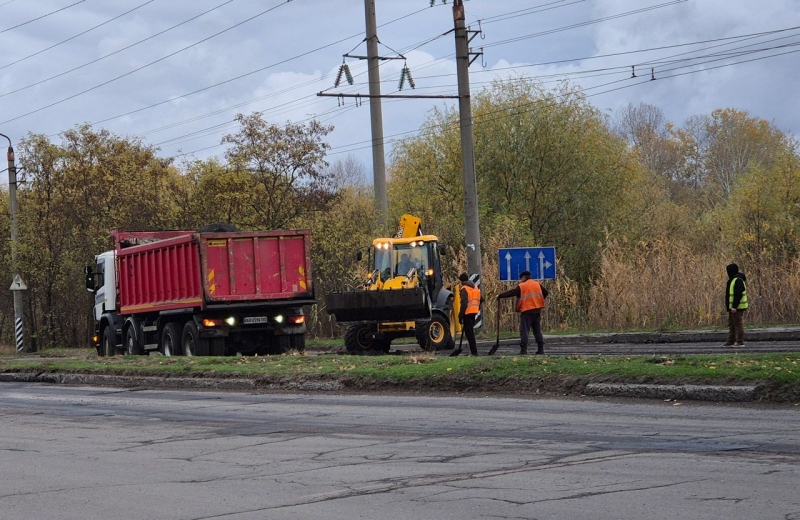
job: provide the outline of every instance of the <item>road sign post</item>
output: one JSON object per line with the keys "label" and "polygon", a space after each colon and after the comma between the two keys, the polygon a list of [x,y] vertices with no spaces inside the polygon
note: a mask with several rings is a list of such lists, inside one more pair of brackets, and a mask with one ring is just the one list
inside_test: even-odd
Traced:
{"label": "road sign post", "polygon": [[518,281],[521,272],[530,271],[532,279],[539,280],[556,279],[556,256],[555,247],[530,247],[528,248],[502,248],[498,250],[499,260],[499,281]]}

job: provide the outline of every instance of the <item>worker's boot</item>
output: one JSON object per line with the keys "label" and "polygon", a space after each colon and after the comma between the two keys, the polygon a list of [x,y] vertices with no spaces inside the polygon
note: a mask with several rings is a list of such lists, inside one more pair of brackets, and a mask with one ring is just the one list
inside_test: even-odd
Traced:
{"label": "worker's boot", "polygon": [[470,350],[471,356],[478,356],[478,353],[477,348],[475,348]]}
{"label": "worker's boot", "polygon": [[519,355],[527,355],[527,345],[521,345]]}
{"label": "worker's boot", "polygon": [[544,355],[544,343],[537,343],[538,347],[536,353],[536,355]]}

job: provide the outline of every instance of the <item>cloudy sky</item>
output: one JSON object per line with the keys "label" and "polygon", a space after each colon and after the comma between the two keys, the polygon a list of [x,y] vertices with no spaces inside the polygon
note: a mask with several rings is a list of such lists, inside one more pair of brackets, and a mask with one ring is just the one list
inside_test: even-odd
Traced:
{"label": "cloudy sky", "polygon": [[[91,123],[120,135],[135,135],[158,147],[162,156],[186,155],[201,158],[222,154],[221,137],[237,129],[231,122],[236,113],[260,111],[272,122],[300,121],[315,117],[337,128],[329,137],[332,160],[352,154],[371,172],[369,107],[315,96],[318,91],[368,93],[364,61],[348,60],[356,85],[332,88],[344,53],[364,54],[364,0],[0,0],[0,131],[16,142],[29,132],[49,135],[58,143],[58,133],[82,123]],[[466,0],[467,23],[484,31],[472,46],[484,48],[484,57],[470,67],[473,92],[497,78],[513,75],[539,79],[547,85],[564,78],[582,85],[594,105],[610,114],[629,103],[649,103],[662,108],[668,119],[679,124],[692,115],[706,114],[717,108],[733,107],[773,122],[781,129],[800,136],[800,107],[797,94],[800,76],[800,0]],[[456,94],[454,48],[451,0],[383,0],[376,0],[382,55],[404,54],[420,94]],[[391,151],[391,140],[414,134],[431,108],[446,100],[384,100],[384,129]],[[403,61],[385,61],[381,69],[384,93],[396,92]],[[636,65],[637,78],[631,78],[631,65]],[[651,67],[657,80],[649,81]]]}

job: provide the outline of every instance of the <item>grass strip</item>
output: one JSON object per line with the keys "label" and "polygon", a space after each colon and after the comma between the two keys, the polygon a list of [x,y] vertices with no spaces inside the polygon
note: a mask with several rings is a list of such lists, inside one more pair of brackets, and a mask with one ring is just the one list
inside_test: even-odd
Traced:
{"label": "grass strip", "polygon": [[442,357],[426,353],[405,355],[375,356],[320,355],[316,356],[292,355],[257,357],[210,357],[194,358],[151,356],[122,356],[103,358],[83,351],[77,355],[74,349],[63,349],[16,357],[0,357],[0,372],[50,372],[197,377],[293,377],[309,376],[322,377],[344,374],[376,380],[399,381],[424,378],[466,377],[477,380],[485,378],[495,380],[510,378],[520,379],[560,376],[599,376],[634,381],[684,382],[693,381],[721,384],[729,383],[766,381],[776,384],[797,384],[800,380],[799,353],[788,353],[703,355],[619,356],[554,356]]}

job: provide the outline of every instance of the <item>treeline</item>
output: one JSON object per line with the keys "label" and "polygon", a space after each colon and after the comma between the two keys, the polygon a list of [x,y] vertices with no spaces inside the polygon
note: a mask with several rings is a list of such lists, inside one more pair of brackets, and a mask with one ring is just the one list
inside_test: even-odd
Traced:
{"label": "treeline", "polygon": [[[484,268],[484,289],[489,299],[500,290],[496,252],[499,247],[552,245],[558,250],[558,280],[550,283],[552,297],[546,319],[547,328],[613,329],[700,326],[722,322],[724,265],[735,260],[747,274],[752,304],[750,321],[791,322],[797,317],[800,277],[797,226],[800,210],[800,162],[796,140],[765,121],[730,108],[689,119],[681,127],[673,124],[653,105],[630,106],[609,118],[590,104],[578,88],[566,83],[551,91],[529,81],[512,79],[497,83],[472,98]],[[110,229],[195,229],[213,222],[228,222],[241,229],[307,228],[312,231],[313,273],[318,295],[334,288],[354,285],[366,267],[355,262],[355,252],[394,228],[394,222],[403,212],[421,216],[426,233],[437,234],[448,247],[445,276],[452,280],[465,268],[463,198],[458,115],[454,109],[432,110],[418,135],[396,146],[390,164],[388,229],[379,229],[370,186],[366,183],[363,165],[351,158],[328,163],[326,136],[332,129],[319,123],[272,125],[256,114],[237,117],[240,129],[222,140],[231,145],[223,157],[178,163],[138,140],[82,126],[64,133],[59,144],[41,135],[30,135],[16,148],[20,166],[20,264],[27,284],[26,317],[36,346],[86,344],[90,325],[91,296],[83,290],[82,267],[110,245]],[[310,310],[312,333],[325,336],[338,333],[321,304]],[[0,334],[10,342],[14,315],[9,294],[0,301]],[[1,272],[10,273],[9,242],[2,241]],[[487,305],[487,323],[494,328],[497,309]],[[513,327],[513,315],[503,312],[503,326]],[[8,229],[7,196],[1,224]]]}

